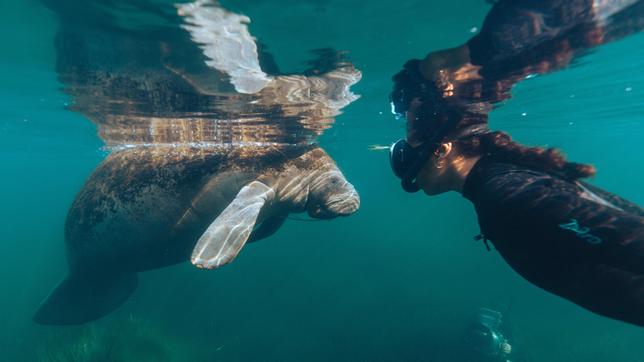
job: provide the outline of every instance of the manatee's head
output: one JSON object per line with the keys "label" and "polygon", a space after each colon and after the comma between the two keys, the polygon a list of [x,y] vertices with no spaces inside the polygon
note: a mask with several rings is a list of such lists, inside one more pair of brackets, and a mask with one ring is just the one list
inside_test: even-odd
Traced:
{"label": "manatee's head", "polygon": [[340,216],[347,216],[352,214],[358,210],[360,205],[360,198],[353,185],[347,181],[343,174],[334,164],[328,169],[323,170],[315,174],[310,184],[308,198],[306,208],[310,216],[314,218],[324,219],[328,219]]}

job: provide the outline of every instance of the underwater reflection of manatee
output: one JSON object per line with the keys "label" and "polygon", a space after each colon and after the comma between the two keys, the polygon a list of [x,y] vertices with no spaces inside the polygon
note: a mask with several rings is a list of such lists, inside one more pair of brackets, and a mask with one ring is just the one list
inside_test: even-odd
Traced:
{"label": "underwater reflection of manatee", "polygon": [[[326,219],[350,215],[359,209],[359,195],[326,152],[314,143],[316,137],[329,127],[342,108],[358,98],[348,88],[360,79],[360,73],[333,50],[319,53],[324,56],[334,53],[333,62],[320,69],[289,75],[263,73],[257,48],[246,27],[248,20],[205,1],[165,9],[161,13],[175,12],[159,31],[152,31],[152,24],[126,27],[117,21],[110,24],[105,16],[96,27],[91,21],[76,21],[80,10],[88,20],[110,7],[97,1],[75,9],[72,28],[68,8],[48,3],[60,16],[60,29],[57,38],[57,70],[66,92],[74,98],[72,108],[96,123],[100,136],[112,153],[97,167],[75,199],[68,214],[65,229],[69,274],[37,310],[34,321],[44,324],[80,324],[99,318],[119,307],[137,287],[137,272],[158,268],[190,260],[196,267],[213,269],[232,261],[247,242],[257,241],[276,232],[290,213],[306,212],[313,218]],[[236,32],[220,32],[223,26],[238,28]],[[204,34],[210,34],[214,40],[205,45]],[[78,33],[78,27],[86,27],[87,31]]]}

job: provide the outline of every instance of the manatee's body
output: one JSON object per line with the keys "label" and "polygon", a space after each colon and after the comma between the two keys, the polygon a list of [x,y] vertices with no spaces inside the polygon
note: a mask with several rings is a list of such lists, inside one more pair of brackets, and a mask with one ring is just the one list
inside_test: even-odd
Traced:
{"label": "manatee's body", "polygon": [[[165,266],[187,260],[198,238],[219,213],[231,202],[242,187],[263,174],[279,172],[284,156],[277,152],[264,152],[258,157],[259,150],[247,148],[196,149],[175,149],[167,147],[147,147],[121,151],[110,155],[95,171],[77,197],[69,212],[66,224],[66,239],[71,266],[86,263],[99,264],[139,271]],[[304,152],[300,149],[290,149],[294,156]]]}
{"label": "manatee's body", "polygon": [[[35,315],[38,322],[50,324],[65,324],[80,323],[97,318],[116,308],[132,293],[136,286],[136,272],[157,268],[189,260],[192,251],[194,264],[201,267],[214,268],[231,261],[247,240],[254,241],[274,233],[289,213],[308,211],[311,216],[324,218],[351,214],[357,210],[359,203],[358,196],[323,150],[314,146],[233,147],[209,148],[157,146],[128,149],[113,153],[96,169],[78,195],[68,214],[65,231],[70,274],[52,294]],[[261,204],[253,217],[244,206],[252,203],[242,197],[249,185],[259,185],[273,195],[267,202]],[[233,242],[244,230],[223,230],[217,222],[228,228],[227,224],[246,226],[248,232]],[[198,240],[202,246],[198,259],[193,250]],[[217,220],[224,210],[231,215],[228,220]],[[236,211],[233,206],[237,203],[244,207]],[[222,245],[228,238],[233,245]],[[206,233],[214,228],[217,232]]]}
{"label": "manatee's body", "polygon": [[[100,1],[51,1],[45,3],[59,15],[60,25],[56,38],[57,72],[66,92],[73,98],[72,107],[96,124],[105,146],[119,148],[97,168],[75,200],[69,212],[65,229],[70,274],[58,285],[37,311],[34,320],[46,324],[77,324],[99,318],[120,306],[137,287],[137,272],[190,260],[196,267],[212,269],[233,261],[246,242],[256,241],[274,233],[290,213],[307,211],[312,217],[327,218],[353,213],[359,206],[358,195],[325,152],[315,145],[305,145],[328,128],[342,108],[358,98],[348,89],[360,79],[360,72],[333,50],[330,57],[320,54],[310,74],[294,74],[264,73],[267,56],[261,56],[247,28],[248,19],[221,8],[215,1],[196,1],[177,6],[171,3],[115,8]],[[293,146],[269,146],[284,143]]]}

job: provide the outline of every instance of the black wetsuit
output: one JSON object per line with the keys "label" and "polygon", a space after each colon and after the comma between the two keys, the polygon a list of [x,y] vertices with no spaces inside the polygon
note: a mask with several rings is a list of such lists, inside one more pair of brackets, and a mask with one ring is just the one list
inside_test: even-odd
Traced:
{"label": "black wetsuit", "polygon": [[599,314],[635,324],[644,326],[644,210],[632,203],[588,184],[566,180],[554,175],[484,157],[474,166],[464,185],[463,195],[473,203],[476,209],[482,236],[490,241],[510,266],[526,279],[538,286]]}

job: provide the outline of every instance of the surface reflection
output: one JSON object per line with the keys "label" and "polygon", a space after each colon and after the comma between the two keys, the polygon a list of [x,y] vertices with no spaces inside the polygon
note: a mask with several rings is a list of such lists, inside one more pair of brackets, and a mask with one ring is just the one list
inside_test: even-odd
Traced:
{"label": "surface reflection", "polygon": [[[260,48],[247,30],[248,18],[222,9],[213,2],[201,1],[181,5],[165,4],[150,9],[137,2],[127,5],[136,9],[122,9],[121,2],[83,2],[65,1],[63,6],[57,2],[50,6],[62,10],[60,29],[56,38],[57,70],[66,92],[73,96],[73,109],[85,115],[97,124],[101,137],[109,147],[156,143],[213,143],[218,144],[277,143],[291,144],[311,142],[333,123],[333,119],[347,105],[358,98],[348,88],[359,80],[362,74],[338,52],[331,50],[316,52],[320,59],[311,61],[312,68],[302,74],[274,75],[263,72],[262,67],[277,71],[271,56]],[[125,22],[131,14],[136,14],[136,21]],[[117,10],[125,11],[116,18],[111,13]],[[157,18],[163,14],[163,23]]]}
{"label": "surface reflection", "polygon": [[644,27],[644,2],[635,0],[615,1],[501,1],[495,2],[485,19],[480,32],[464,44],[453,48],[431,52],[423,59],[412,59],[406,63],[403,70],[394,76],[395,84],[392,99],[396,113],[406,117],[409,123],[407,139],[413,145],[428,137],[433,129],[449,120],[459,120],[449,126],[455,128],[487,123],[490,111],[501,102],[511,97],[511,89],[517,82],[567,67],[578,57],[587,53],[595,47],[639,31]]}

